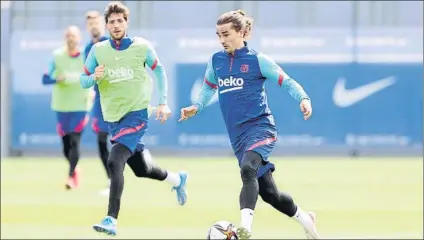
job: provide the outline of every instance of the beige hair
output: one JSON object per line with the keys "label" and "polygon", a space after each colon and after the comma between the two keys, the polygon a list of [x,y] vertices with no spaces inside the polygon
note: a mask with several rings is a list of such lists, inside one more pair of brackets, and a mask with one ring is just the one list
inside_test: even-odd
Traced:
{"label": "beige hair", "polygon": [[101,17],[101,16],[100,12],[93,10],[89,11],[86,14],[86,20],[93,19],[95,19]]}

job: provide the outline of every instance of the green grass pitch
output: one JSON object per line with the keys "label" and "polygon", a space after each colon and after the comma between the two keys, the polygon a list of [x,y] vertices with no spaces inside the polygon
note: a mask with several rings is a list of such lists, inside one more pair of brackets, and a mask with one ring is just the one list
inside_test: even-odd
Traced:
{"label": "green grass pitch", "polygon": [[[423,238],[423,161],[419,158],[396,158],[384,159],[360,158],[356,159],[344,158],[274,158],[278,170],[273,174],[280,189],[289,192],[299,206],[306,210],[313,210],[317,216],[317,227],[323,238]],[[83,158],[80,163],[82,173],[81,188],[69,192],[64,189],[67,167],[65,160],[58,158],[45,159],[35,158],[21,159],[7,159],[1,162],[1,239],[24,238],[66,238],[75,239],[82,238],[101,239],[105,237],[94,232],[91,227],[106,215],[108,197],[101,196],[97,193],[106,186],[106,179],[100,161],[96,159]],[[188,192],[189,198],[186,206],[178,206],[175,195],[168,183],[136,178],[128,167],[125,172],[125,185],[118,224],[118,238],[149,239],[206,239],[207,230],[216,220],[227,220],[239,225],[239,211],[238,200],[241,183],[237,162],[232,158],[156,158],[160,165],[173,171],[183,169],[189,172]],[[255,214],[252,238],[261,239],[303,238],[303,231],[298,224],[259,200]]]}

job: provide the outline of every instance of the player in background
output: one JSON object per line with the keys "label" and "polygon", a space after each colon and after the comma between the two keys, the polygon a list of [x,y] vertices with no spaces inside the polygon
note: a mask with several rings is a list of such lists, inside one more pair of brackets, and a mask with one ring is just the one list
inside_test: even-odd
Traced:
{"label": "player in background", "polygon": [[168,119],[171,113],[167,104],[167,93],[168,87],[166,73],[156,54],[154,49],[148,41],[140,37],[128,37],[127,33],[129,17],[129,9],[123,4],[119,2],[111,2],[105,9],[104,17],[110,36],[109,40],[94,44],[85,63],[85,74],[81,75],[80,80],[82,88],[89,88],[97,84],[99,89],[102,113],[105,121],[108,125],[111,138],[112,146],[107,164],[111,180],[108,210],[107,215],[101,223],[93,226],[96,231],[105,233],[109,235],[116,235],[116,226],[124,183],[124,173],[125,162],[129,165],[137,177],[144,177],[169,182],[176,191],[179,204],[184,205],[187,199],[186,188],[187,174],[183,172],[175,173],[167,171],[147,162],[142,153],[144,149],[142,138],[148,128],[148,108],[153,90],[152,81],[145,68],[146,65],[150,67],[155,75],[159,96],[159,103],[156,108],[156,118],[163,123]]}
{"label": "player in background", "polygon": [[[108,140],[108,129],[107,125],[104,121],[102,112],[101,112],[99,91],[97,85],[95,85],[94,90],[95,94],[93,106],[91,113],[92,119],[92,129],[97,136],[98,152],[105,170],[108,181],[110,181],[109,173],[107,166],[107,161],[109,157],[109,152],[107,140]],[[92,47],[95,43],[103,41],[108,39],[104,34],[105,29],[105,25],[103,19],[101,15],[98,11],[90,11],[86,13],[86,24],[87,30],[91,37],[90,42],[85,46],[84,53],[84,62],[87,57]],[[109,184],[108,182],[108,187],[100,192],[100,194],[105,195],[109,194]]]}
{"label": "player in background", "polygon": [[253,20],[242,11],[238,10],[225,13],[218,18],[216,29],[219,40],[224,49],[212,55],[207,66],[203,87],[197,101],[194,105],[181,109],[180,122],[200,113],[218,90],[220,107],[234,152],[238,160],[242,182],[242,187],[240,195],[241,223],[237,231],[239,239],[250,239],[254,212],[258,196],[282,213],[298,221],[303,227],[308,238],[318,238],[315,226],[315,216],[311,213],[306,213],[296,205],[290,195],[279,191],[274,181],[272,173],[276,168],[268,159],[277,139],[277,131],[272,114],[268,106],[266,93],[264,87],[265,81],[271,81],[288,92],[290,96],[300,103],[300,108],[306,121],[312,114],[310,99],[301,86],[295,80],[291,78],[269,57],[250,48],[247,44],[247,40],[251,33]]}
{"label": "player in background", "polygon": [[47,73],[42,76],[42,83],[45,85],[53,85],[51,105],[52,110],[56,112],[57,118],[57,132],[62,137],[63,151],[65,157],[68,161],[70,166],[68,179],[66,183],[66,188],[71,189],[79,186],[79,175],[77,166],[80,155],[80,142],[81,134],[89,120],[88,111],[91,105],[90,93],[88,89],[81,88],[79,81],[81,70],[84,66],[83,59],[79,46],[81,38],[81,34],[79,28],[75,26],[71,26],[66,29],[65,36],[66,46],[56,49],[53,53],[53,58],[51,62]]}

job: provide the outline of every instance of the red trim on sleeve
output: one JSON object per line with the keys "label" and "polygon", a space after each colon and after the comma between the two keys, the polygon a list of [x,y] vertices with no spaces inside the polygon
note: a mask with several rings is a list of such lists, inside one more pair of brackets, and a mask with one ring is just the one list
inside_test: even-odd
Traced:
{"label": "red trim on sleeve", "polygon": [[282,86],[282,85],[284,78],[282,74],[279,74],[278,85]]}
{"label": "red trim on sleeve", "polygon": [[217,89],[217,85],[214,84],[210,82],[205,78],[204,80],[206,84],[210,86],[212,88]]}
{"label": "red trim on sleeve", "polygon": [[84,66],[84,70],[85,72],[88,76],[91,75],[91,74],[86,67],[87,66]]}
{"label": "red trim on sleeve", "polygon": [[151,67],[152,71],[153,70],[157,67],[158,61],[157,63],[157,59],[155,59],[153,65]]}

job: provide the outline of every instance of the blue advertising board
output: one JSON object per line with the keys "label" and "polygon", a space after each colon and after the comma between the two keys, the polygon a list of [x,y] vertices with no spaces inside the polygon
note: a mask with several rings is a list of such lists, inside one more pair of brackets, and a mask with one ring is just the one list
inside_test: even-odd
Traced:
{"label": "blue advertising board", "polygon": [[[274,58],[290,76],[300,82],[312,99],[314,115],[308,122],[303,120],[298,104],[282,89],[272,83],[266,84],[269,103],[275,116],[279,134],[278,145],[287,148],[301,147],[305,149],[370,147],[375,148],[422,148],[422,30],[405,30],[402,34],[395,30],[359,30],[354,39],[348,29],[338,30],[258,30],[250,45]],[[132,30],[132,34],[144,36],[153,42],[160,58],[167,71],[169,80],[169,104],[173,112],[172,119],[163,125],[152,119],[145,139],[148,147],[160,149],[230,149],[216,96],[205,111],[186,122],[178,123],[179,108],[193,103],[199,93],[206,67],[206,62],[212,53],[220,48],[213,29],[171,31]],[[11,145],[13,149],[22,150],[40,149],[45,150],[57,150],[61,143],[56,131],[56,118],[50,107],[51,87],[41,85],[41,77],[51,59],[52,51],[63,44],[61,31],[53,32],[14,32],[11,39],[10,69],[13,84],[11,93],[12,111]],[[88,127],[84,133],[82,147],[91,150],[96,149],[95,136]],[[153,103],[157,100],[154,93]]]}
{"label": "blue advertising board", "polygon": [[[313,116],[309,121],[304,121],[300,112],[298,104],[281,88],[272,82],[266,83],[266,90],[269,96],[268,100],[276,121],[279,132],[279,145],[295,147],[343,146],[392,147],[402,147],[409,146],[420,147],[422,143],[422,79],[423,69],[421,64],[354,64],[350,63],[342,64],[287,64],[280,64],[288,74],[302,84],[312,100],[313,106]],[[179,126],[176,132],[184,139],[178,143],[188,147],[214,147],[227,146],[226,131],[216,99],[213,99],[211,105],[199,115]],[[206,67],[206,64],[179,64],[176,68],[179,95],[178,102],[179,107],[187,106],[195,100],[200,89]]]}

